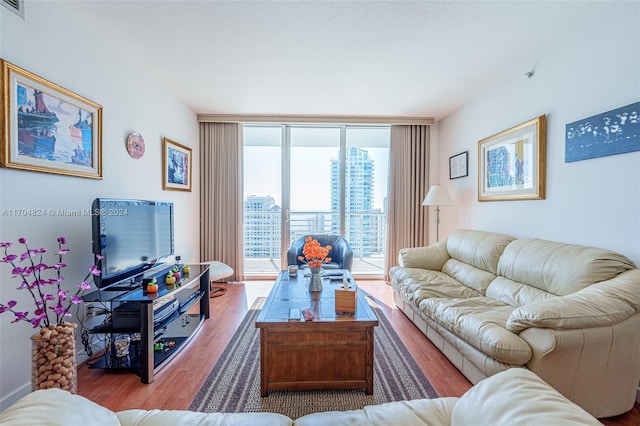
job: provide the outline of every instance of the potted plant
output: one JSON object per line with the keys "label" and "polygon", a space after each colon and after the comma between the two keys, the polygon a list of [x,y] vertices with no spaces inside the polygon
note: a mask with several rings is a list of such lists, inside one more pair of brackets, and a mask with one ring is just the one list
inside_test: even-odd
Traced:
{"label": "potted plant", "polygon": [[9,253],[12,242],[0,242],[0,247],[4,248],[4,256],[0,261],[11,266],[13,278],[17,278],[19,282],[18,289],[28,291],[33,301],[32,311],[19,309],[17,301],[11,299],[6,303],[0,303],[0,314],[10,312],[14,314],[13,323],[28,322],[35,328],[41,327],[39,331],[31,337],[32,345],[32,390],[56,387],[75,393],[77,389],[75,346],[75,329],[78,324],[66,322],[65,318],[71,316],[70,307],[82,303],[81,294],[92,287],[88,281],[91,276],[100,274],[99,265],[102,256],[97,255],[95,264],[90,267],[88,273],[77,287],[76,291],[70,296],[70,290],[63,290],[61,284],[64,279],[61,272],[67,265],[62,258],[71,251],[63,246],[68,242],[64,236],[57,239],[58,249],[54,256],[56,263],[45,263],[46,248],[31,249],[26,238],[19,238],[18,242],[24,246],[25,251],[20,255]]}

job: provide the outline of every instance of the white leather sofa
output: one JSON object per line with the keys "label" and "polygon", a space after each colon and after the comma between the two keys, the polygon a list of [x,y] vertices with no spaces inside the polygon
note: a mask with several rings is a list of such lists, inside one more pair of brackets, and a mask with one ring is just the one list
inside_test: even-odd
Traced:
{"label": "white leather sofa", "polygon": [[396,304],[472,383],[513,367],[525,367],[534,372],[561,393],[596,417],[608,417],[626,412],[633,407],[640,376],[640,272],[629,258],[607,250],[535,239],[517,239],[506,235],[472,230],[456,230],[445,240],[427,247],[401,249],[399,256],[400,265],[390,270]]}
{"label": "white leather sofa", "polygon": [[204,413],[176,410],[128,410],[115,413],[80,396],[56,389],[40,390],[27,395],[0,414],[0,424],[7,426],[61,425],[106,426],[255,426],[259,425],[334,426],[387,426],[391,425],[414,426],[471,426],[544,425],[548,426],[601,425],[595,418],[560,394],[534,374],[524,369],[511,369],[482,381],[459,398],[422,399],[387,403],[366,407],[360,410],[315,413],[293,420],[283,415],[271,413],[238,413],[234,414]]}

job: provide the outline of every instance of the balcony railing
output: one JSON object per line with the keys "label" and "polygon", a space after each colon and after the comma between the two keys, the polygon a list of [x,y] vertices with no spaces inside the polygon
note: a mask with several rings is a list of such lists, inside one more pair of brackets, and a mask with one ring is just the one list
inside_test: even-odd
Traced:
{"label": "balcony railing", "polygon": [[[275,274],[280,270],[281,246],[281,239],[280,230],[281,212],[265,211],[245,211],[244,226],[244,263],[245,275],[264,276]],[[354,263],[352,269],[354,275],[383,276],[384,265],[386,234],[386,213],[378,211],[347,213],[345,219],[345,230],[344,235],[350,243],[354,252]],[[290,242],[303,235],[316,233],[339,234],[340,222],[340,217],[338,213],[327,211],[306,211],[290,213]]]}

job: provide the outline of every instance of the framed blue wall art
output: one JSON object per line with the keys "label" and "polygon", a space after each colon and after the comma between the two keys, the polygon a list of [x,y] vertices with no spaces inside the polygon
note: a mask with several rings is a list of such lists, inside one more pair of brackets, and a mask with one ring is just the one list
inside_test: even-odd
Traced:
{"label": "framed blue wall art", "polygon": [[640,101],[632,104],[577,121],[566,125],[565,136],[565,163],[631,152],[640,150]]}

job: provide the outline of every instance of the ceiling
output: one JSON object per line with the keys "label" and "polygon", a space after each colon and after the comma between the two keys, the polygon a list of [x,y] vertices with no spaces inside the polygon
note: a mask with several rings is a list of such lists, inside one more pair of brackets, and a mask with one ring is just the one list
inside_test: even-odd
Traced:
{"label": "ceiling", "polygon": [[608,3],[596,1],[227,1],[174,1],[164,0],[107,1],[85,0],[81,2],[62,2],[63,7],[103,40],[154,78],[198,114],[403,116],[442,118],[501,79],[522,76],[534,67],[545,51],[571,33],[574,26],[592,19]]}

